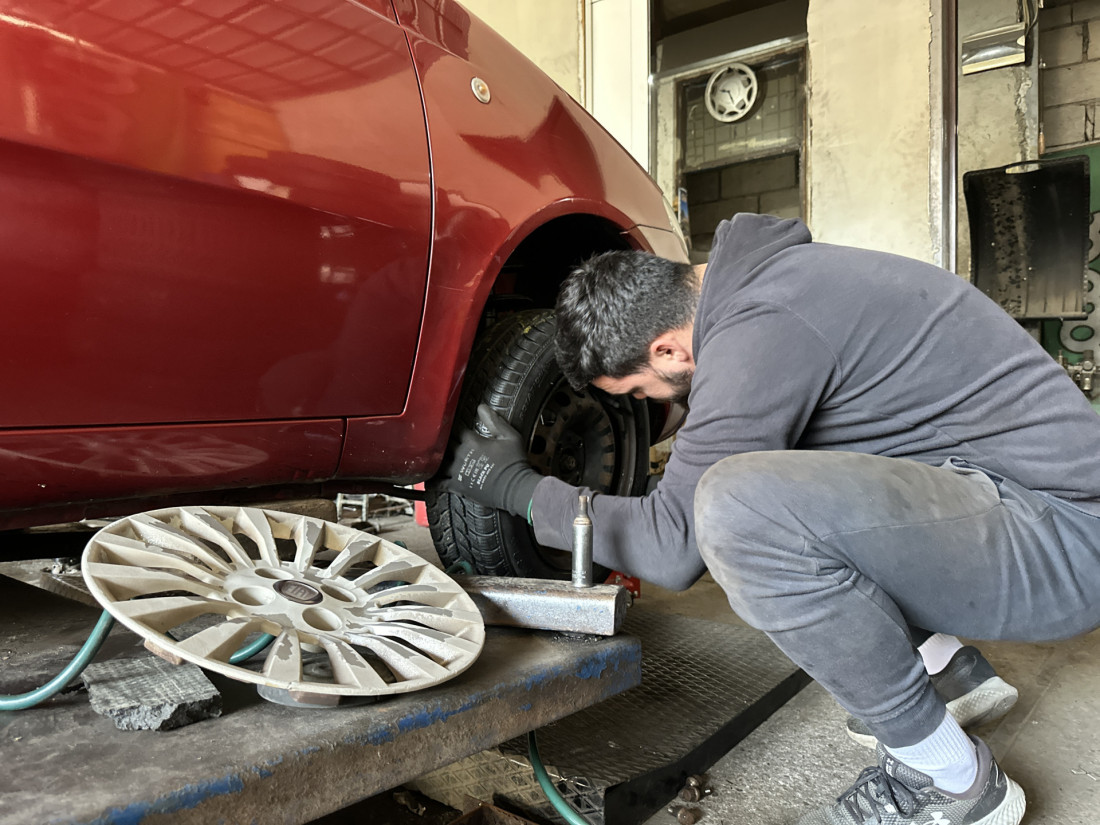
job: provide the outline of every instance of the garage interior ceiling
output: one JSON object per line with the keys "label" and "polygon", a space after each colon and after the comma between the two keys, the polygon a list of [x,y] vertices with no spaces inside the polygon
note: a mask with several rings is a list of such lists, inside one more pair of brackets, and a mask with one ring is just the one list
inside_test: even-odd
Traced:
{"label": "garage interior ceiling", "polygon": [[654,0],[651,6],[651,26],[652,36],[654,41],[727,18],[775,4],[783,0]]}

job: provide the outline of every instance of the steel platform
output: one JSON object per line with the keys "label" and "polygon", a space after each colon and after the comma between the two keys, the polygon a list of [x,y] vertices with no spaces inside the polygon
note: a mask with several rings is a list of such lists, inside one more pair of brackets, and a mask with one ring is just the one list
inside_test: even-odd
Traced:
{"label": "steel platform", "polygon": [[[0,713],[0,825],[106,823],[151,825],[224,822],[305,823],[476,752],[481,752],[634,687],[641,681],[640,643],[635,637],[569,639],[550,633],[490,627],[482,656],[468,671],[441,686],[369,705],[322,710],[285,707],[261,700],[252,686],[211,675],[223,695],[224,715],[171,731],[119,731],[110,720],[93,712],[83,691],[63,694],[27,711]],[[73,656],[99,615],[98,611],[0,575],[0,694],[22,693],[52,677]],[[117,625],[97,658],[143,654],[138,637]]]}

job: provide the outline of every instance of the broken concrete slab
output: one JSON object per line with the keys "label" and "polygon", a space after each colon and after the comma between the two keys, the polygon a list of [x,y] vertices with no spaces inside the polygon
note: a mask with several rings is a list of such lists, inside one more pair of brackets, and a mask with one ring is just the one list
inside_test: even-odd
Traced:
{"label": "broken concrete slab", "polygon": [[143,658],[110,660],[89,665],[81,675],[88,690],[91,706],[95,712],[112,719],[120,730],[167,730],[184,726],[201,720],[220,716],[222,711],[221,695],[199,667],[193,664],[174,665],[153,656]]}

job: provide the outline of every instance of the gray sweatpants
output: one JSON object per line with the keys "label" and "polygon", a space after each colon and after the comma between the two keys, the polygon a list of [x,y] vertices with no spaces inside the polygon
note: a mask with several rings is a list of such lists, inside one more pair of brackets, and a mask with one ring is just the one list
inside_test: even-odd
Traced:
{"label": "gray sweatpants", "polygon": [[1034,492],[954,458],[938,468],[909,460],[821,450],[743,453],[718,462],[702,477],[695,494],[696,541],[712,575],[727,594],[732,607],[748,624],[763,631],[791,658],[889,746],[908,746],[933,733],[946,709],[930,684],[912,640],[916,628],[977,639],[1050,640],[1073,636],[1100,626],[1100,520],[1049,494]]}

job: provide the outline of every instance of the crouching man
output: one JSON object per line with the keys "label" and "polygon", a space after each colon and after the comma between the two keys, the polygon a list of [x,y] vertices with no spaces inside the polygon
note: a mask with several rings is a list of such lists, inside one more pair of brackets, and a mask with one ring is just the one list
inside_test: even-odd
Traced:
{"label": "crouching man", "polygon": [[578,492],[591,494],[595,561],[668,587],[684,589],[708,568],[736,612],[828,690],[851,715],[849,734],[877,747],[878,768],[865,772],[837,803],[803,817],[801,825],[860,825],[866,821],[1004,825],[1020,822],[1025,806],[1023,791],[999,769],[987,746],[961,727],[1003,715],[1017,696],[977,651],[955,639],[1055,640],[1100,626],[1100,461],[1078,445],[1100,442],[1100,419],[1068,376],[1012,318],[964,280],[936,267],[888,254],[814,243],[802,222],[744,214],[720,225],[708,265],[694,268],[638,252],[611,252],[592,258],[569,276],[559,299],[557,345],[560,364],[573,387],[688,403],[689,413],[656,490],[640,499],[593,494],[532,470],[517,433],[487,407],[479,411],[487,434],[466,432],[440,475],[445,488],[529,519],[542,544],[568,550]]}

